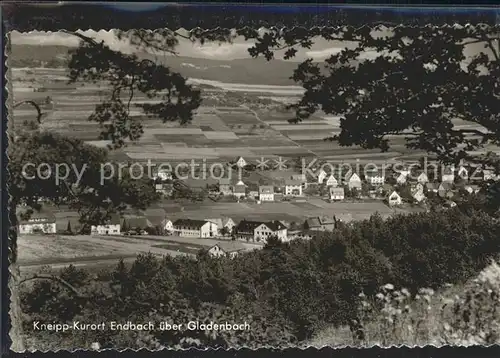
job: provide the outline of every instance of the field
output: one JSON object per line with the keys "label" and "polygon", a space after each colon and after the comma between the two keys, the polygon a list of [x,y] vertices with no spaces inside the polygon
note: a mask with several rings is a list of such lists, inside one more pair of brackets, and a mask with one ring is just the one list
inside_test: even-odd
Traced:
{"label": "field", "polygon": [[[146,118],[137,107],[132,109],[131,116],[143,119],[145,129],[142,137],[137,143],[131,143],[125,148],[113,152],[114,159],[121,161],[145,161],[174,163],[205,159],[208,163],[226,161],[242,155],[249,162],[262,158],[312,156],[330,160],[377,162],[407,159],[413,159],[422,154],[406,150],[403,139],[393,139],[391,152],[381,153],[377,150],[366,150],[354,147],[341,147],[337,144],[323,139],[340,131],[340,121],[338,117],[326,116],[319,114],[300,124],[290,124],[288,121],[293,115],[276,111],[260,110],[255,111],[240,103],[240,107],[204,106],[199,108],[191,124],[182,126],[176,123],[163,123],[153,118]],[[13,68],[13,85],[14,101],[33,100],[43,103],[48,95],[53,103],[43,105],[44,114],[42,128],[77,137],[93,145],[104,146],[109,142],[98,140],[100,129],[96,124],[88,121],[88,117],[100,101],[105,97],[107,89],[103,86],[80,83],[66,84],[65,69],[33,68],[29,69]],[[22,105],[14,110],[14,123],[17,127],[26,125],[35,118],[35,109],[28,105]],[[158,101],[139,96],[133,99],[132,104]],[[230,93],[218,92],[217,88],[209,91],[224,97],[230,97]],[[263,91],[280,91],[279,86],[269,87]],[[471,124],[462,121],[455,124],[463,128]],[[246,98],[257,95],[245,92]],[[230,85],[240,91],[244,89]]]}

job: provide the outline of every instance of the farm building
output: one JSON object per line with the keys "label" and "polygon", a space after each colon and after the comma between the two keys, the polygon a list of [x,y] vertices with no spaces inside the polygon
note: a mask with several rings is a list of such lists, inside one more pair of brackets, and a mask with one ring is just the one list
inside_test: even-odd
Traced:
{"label": "farm building", "polygon": [[51,211],[43,210],[39,212],[36,211],[32,213],[30,217],[26,220],[21,217],[18,217],[19,227],[19,234],[31,234],[35,233],[40,232],[48,234],[52,234],[56,233],[56,219],[55,215]]}
{"label": "farm building", "polygon": [[388,195],[387,199],[388,203],[391,206],[400,205],[402,204],[402,200],[401,196],[395,191],[393,191]]}
{"label": "farm building", "polygon": [[120,221],[120,217],[118,215],[114,215],[104,224],[96,225],[92,225],[91,228],[91,234],[94,235],[112,235],[110,234],[119,235],[120,233],[121,225]]}
{"label": "farm building", "polygon": [[275,200],[274,195],[274,187],[272,186],[260,186],[259,189],[259,200],[262,202],[268,201],[273,201]]}
{"label": "farm building", "polygon": [[345,196],[345,191],[343,187],[331,187],[330,190],[329,195],[330,193],[330,200],[336,200],[334,201],[340,200],[344,200]]}
{"label": "farm building", "polygon": [[239,243],[227,242],[223,242],[213,245],[208,251],[209,254],[213,257],[219,258],[220,257],[228,257],[232,259],[242,252],[246,249],[237,244]]}
{"label": "farm building", "polygon": [[288,179],[285,182],[285,195],[288,196],[302,196],[302,182],[298,180]]}
{"label": "farm building", "polygon": [[335,218],[334,218],[323,216],[319,217],[312,217],[305,220],[304,225],[304,230],[315,231],[331,231],[335,229],[336,227],[336,222]]}
{"label": "farm building", "polygon": [[205,238],[217,236],[217,230],[218,232],[217,224],[213,222],[205,220],[179,219],[173,223],[174,231],[178,233],[179,236],[184,237],[192,237]]}

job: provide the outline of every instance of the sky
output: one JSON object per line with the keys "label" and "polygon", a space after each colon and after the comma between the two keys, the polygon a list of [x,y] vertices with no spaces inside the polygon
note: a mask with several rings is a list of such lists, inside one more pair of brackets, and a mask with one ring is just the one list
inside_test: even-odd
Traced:
{"label": "sky", "polygon": [[[245,41],[243,37],[234,39],[233,43],[208,43],[204,45],[194,44],[186,39],[179,38],[179,44],[176,49],[180,56],[199,58],[207,58],[215,60],[229,60],[251,58],[247,49],[253,45],[253,41]],[[56,45],[72,47],[77,47],[79,43],[79,39],[75,36],[59,32],[46,32],[34,31],[26,33],[20,33],[14,30],[11,34],[12,44],[50,45]],[[301,62],[306,59],[311,58],[317,61],[321,61],[333,54],[337,53],[346,47],[354,47],[353,43],[337,41],[328,41],[318,38],[313,41],[311,49],[298,48],[298,52],[292,60]],[[119,41],[112,30],[108,31],[101,30],[99,31],[90,30],[84,31],[78,30],[85,35],[94,38],[99,41],[103,41],[113,49],[126,53],[131,53],[136,49],[126,40]],[[482,44],[477,44],[466,48],[466,56],[479,52],[482,48]],[[377,57],[377,53],[372,51],[368,51],[360,57],[369,58]],[[274,53],[276,58],[281,59],[284,53],[283,51]]]}

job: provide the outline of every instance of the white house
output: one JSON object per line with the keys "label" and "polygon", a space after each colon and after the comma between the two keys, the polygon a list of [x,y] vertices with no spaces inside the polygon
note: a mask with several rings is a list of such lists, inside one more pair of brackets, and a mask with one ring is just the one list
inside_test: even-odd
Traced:
{"label": "white house", "polygon": [[348,186],[350,190],[355,189],[361,190],[362,186],[361,180],[358,174],[357,173],[353,173],[349,178],[347,182],[348,182]]}
{"label": "white house", "polygon": [[483,170],[483,180],[487,181],[490,180],[497,180],[499,179],[499,175],[498,177],[493,170],[492,170],[487,169]]}
{"label": "white house", "polygon": [[397,184],[402,185],[406,183],[407,182],[407,178],[409,174],[409,173],[404,172],[400,172],[396,177],[396,182]]}
{"label": "white house", "polygon": [[159,179],[164,181],[168,180],[172,180],[173,178],[171,170],[167,169],[159,169],[156,174],[155,177],[155,179]]}
{"label": "white house", "polygon": [[295,174],[291,175],[291,180],[298,181],[300,181],[304,190],[305,189],[307,188],[307,179],[306,174],[300,173],[302,174]]}
{"label": "white house", "polygon": [[246,184],[242,181],[240,180],[233,188],[233,195],[240,199],[241,198],[246,196]]}
{"label": "white house", "polygon": [[441,180],[442,182],[453,183],[455,179],[454,168],[452,167],[447,167],[443,169],[443,174],[442,172]]}
{"label": "white house", "polygon": [[91,234],[94,235],[120,235],[121,225],[119,216],[115,215],[110,218],[106,223],[98,225],[92,225],[91,228]]}
{"label": "white house", "polygon": [[180,237],[190,237],[207,238],[217,236],[218,230],[217,224],[213,222],[205,220],[178,219],[173,223],[174,229]]}
{"label": "white house", "polygon": [[412,193],[412,197],[413,197],[415,201],[419,203],[425,200],[426,198],[424,193],[422,192],[424,191],[416,191]]}
{"label": "white house", "polygon": [[259,199],[261,202],[265,202],[274,201],[274,187],[272,186],[260,186],[259,189]]}
{"label": "white house", "polygon": [[365,175],[365,178],[368,183],[373,186],[383,185],[385,181],[385,175],[381,172],[383,171],[375,170],[370,170],[372,171],[368,171]]}
{"label": "white house", "polygon": [[335,201],[340,200],[344,200],[345,196],[345,191],[343,187],[330,187],[330,200],[334,200]]}
{"label": "white house", "polygon": [[236,257],[239,253],[245,251],[245,248],[243,248],[236,243],[224,242],[220,243],[218,243],[211,247],[208,251],[209,254],[213,257],[219,258],[222,257],[227,257],[232,259]]}
{"label": "white house", "polygon": [[244,158],[240,156],[236,161],[236,163],[237,167],[242,168],[246,166],[247,164],[247,163]]}
{"label": "white house", "polygon": [[463,188],[470,194],[477,194],[479,192],[481,188],[477,185],[468,185]]}
{"label": "white house", "polygon": [[427,174],[424,172],[422,172],[417,178],[417,182],[420,183],[424,185],[429,182],[429,180]]}
{"label": "white house", "polygon": [[38,232],[49,234],[56,234],[56,219],[53,213],[49,212],[42,211],[38,212],[33,212],[28,220],[25,220],[21,218],[18,218],[19,226],[19,234],[32,234]]}
{"label": "white house", "polygon": [[272,236],[276,236],[280,241],[287,241],[287,228],[281,222],[277,221],[272,221],[270,222],[262,223],[254,229],[254,235],[255,241],[259,241],[266,242],[268,238]]}
{"label": "white house", "polygon": [[326,186],[333,187],[337,187],[339,185],[338,180],[333,176],[335,175],[330,175],[327,180],[326,182]]}
{"label": "white house", "polygon": [[227,228],[228,232],[231,233],[236,225],[236,224],[231,218],[227,217],[222,219],[222,227],[225,228],[223,227]]}
{"label": "white house", "polygon": [[172,232],[174,229],[173,223],[172,221],[168,219],[164,219],[162,222],[162,226],[164,230],[168,232]]}
{"label": "white house", "polygon": [[317,176],[318,182],[318,184],[322,184],[327,175],[327,173],[322,169],[321,168],[318,172]]}
{"label": "white house", "polygon": [[395,191],[394,191],[388,195],[388,204],[391,206],[397,205],[401,205],[402,204],[402,200],[400,195]]}
{"label": "white house", "polygon": [[423,184],[421,183],[417,183],[413,185],[412,184],[411,191],[412,193],[417,192],[424,192],[424,188],[425,188]]}
{"label": "white house", "polygon": [[248,241],[256,241],[265,242],[269,237],[273,236],[277,236],[280,240],[284,241],[288,241],[287,233],[287,229],[285,225],[278,221],[264,222],[243,220],[235,227],[235,236],[240,239],[245,239]]}
{"label": "white house", "polygon": [[287,179],[285,182],[285,195],[288,196],[301,196],[303,195],[302,190],[302,182],[297,180]]}
{"label": "white house", "polygon": [[460,166],[457,172],[457,176],[462,179],[467,180],[469,175],[469,173],[468,169],[463,166]]}

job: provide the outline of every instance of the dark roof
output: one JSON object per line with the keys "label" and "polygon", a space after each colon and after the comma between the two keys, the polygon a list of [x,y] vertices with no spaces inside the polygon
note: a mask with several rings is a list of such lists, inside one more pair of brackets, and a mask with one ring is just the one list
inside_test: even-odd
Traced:
{"label": "dark roof", "polygon": [[149,220],[145,217],[144,216],[141,216],[137,217],[125,217],[123,220],[123,225],[130,229],[141,228],[143,229],[149,227],[153,226]]}
{"label": "dark roof", "polygon": [[213,246],[212,247],[212,248],[216,246],[217,246],[225,252],[236,252],[245,250],[245,247],[243,247],[237,243],[233,242],[220,242]]}
{"label": "dark roof", "polygon": [[29,220],[25,220],[21,218],[22,214],[26,212],[25,210],[21,210],[21,211],[17,213],[18,217],[18,223],[20,224],[24,224],[33,223],[35,219],[36,220],[41,220],[37,222],[55,223],[56,222],[56,218],[52,211],[51,211],[47,209],[43,209],[39,211],[34,210],[32,214],[30,216]]}
{"label": "dark roof", "polygon": [[366,172],[365,175],[366,178],[375,177],[379,177],[383,176],[383,175],[382,171],[378,170],[371,170]]}
{"label": "dark roof", "polygon": [[107,225],[105,224],[112,225],[116,225],[121,223],[121,220],[120,215],[116,214],[112,214],[109,219],[104,221],[102,225]]}
{"label": "dark roof", "polygon": [[439,190],[451,190],[452,188],[452,187],[449,183],[443,182],[445,183],[441,183],[439,187]]}
{"label": "dark roof", "polygon": [[259,189],[259,193],[264,194],[269,194],[274,193],[274,187],[272,186],[260,186]]}
{"label": "dark roof", "polygon": [[240,232],[253,232],[254,229],[264,223],[264,222],[257,221],[253,221],[241,220],[236,227],[236,230]]}
{"label": "dark roof", "polygon": [[298,180],[291,179],[287,179],[286,181],[285,179],[285,185],[298,185],[298,186],[302,185],[302,181]]}
{"label": "dark roof", "polygon": [[335,219],[324,216],[320,217],[314,217],[306,219],[306,223],[309,228],[316,227],[324,225],[328,225],[335,224]]}
{"label": "dark roof", "polygon": [[264,223],[264,224],[273,231],[276,231],[285,229],[286,227],[284,224],[279,221],[271,221],[269,222]]}
{"label": "dark roof", "polygon": [[202,220],[182,219],[177,219],[173,224],[173,226],[178,227],[176,226],[187,227],[193,227],[200,228],[208,222],[207,220]]}
{"label": "dark roof", "polygon": [[244,185],[238,184],[240,185],[235,185],[234,188],[234,192],[237,193],[245,193],[246,191],[246,185],[242,184]]}
{"label": "dark roof", "polygon": [[342,187],[334,187],[330,188],[330,193],[339,193],[344,194],[345,192],[344,188]]}

